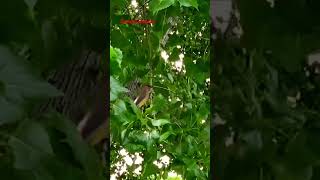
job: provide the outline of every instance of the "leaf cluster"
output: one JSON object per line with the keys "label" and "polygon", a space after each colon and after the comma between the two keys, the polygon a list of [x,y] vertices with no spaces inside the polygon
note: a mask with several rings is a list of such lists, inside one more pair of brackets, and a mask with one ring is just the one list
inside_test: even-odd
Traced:
{"label": "leaf cluster", "polygon": [[[113,9],[118,13],[111,14],[111,60],[118,66],[116,62],[120,62],[121,69],[113,73],[111,79],[117,85],[111,87],[112,96],[115,97],[111,103],[111,124],[112,148],[111,164],[117,163],[117,153],[122,146],[131,153],[142,152],[144,161],[140,179],[146,179],[154,175],[174,170],[187,179],[207,179],[209,171],[209,114],[210,110],[209,97],[209,90],[205,80],[209,77],[209,26],[208,22],[209,16],[209,1],[150,1],[150,9],[141,14],[143,19],[156,20],[154,25],[131,25],[119,24],[121,19],[130,19],[130,15],[122,5],[130,6],[130,1],[115,3],[115,7],[123,7]],[[124,96],[125,84],[137,78],[152,86],[154,90],[150,103],[142,110],[137,108],[132,99]],[[152,163],[164,155],[168,155],[172,160],[169,166],[163,169],[159,169]],[[184,54],[184,65],[185,73],[173,69],[171,64],[178,60],[180,54]],[[164,47],[160,43],[170,27],[173,31]],[[161,56],[161,51],[165,51],[170,55],[167,64]],[[177,21],[173,28],[170,22],[173,18]],[[143,1],[138,1],[138,7],[143,7]],[[114,59],[112,54],[118,54]],[[194,12],[200,16],[193,16]],[[127,173],[127,177],[132,176]]]}
{"label": "leaf cluster", "polygon": [[303,180],[313,180],[319,178],[319,145],[318,141],[319,131],[319,99],[317,94],[319,84],[314,75],[308,77],[305,71],[308,54],[319,47],[319,35],[318,22],[313,19],[319,15],[315,8],[317,3],[313,1],[276,1],[273,8],[265,1],[241,1],[238,5],[240,16],[240,22],[244,32],[239,43],[231,42],[220,37],[214,41],[212,74],[213,78],[212,90],[213,102],[214,121],[223,120],[225,124],[215,123],[212,133],[214,140],[213,150],[214,166],[214,177],[218,179],[257,179],[280,180],[286,179]]}
{"label": "leaf cluster", "polygon": [[43,179],[47,180],[62,179],[104,179],[104,169],[96,152],[82,140],[73,123],[60,114],[53,112],[46,114],[38,114],[36,118],[33,113],[39,105],[49,98],[63,96],[61,92],[44,80],[50,73],[71,60],[85,48],[101,52],[106,48],[105,40],[101,39],[106,33],[106,20],[104,1],[55,1],[39,0],[23,1],[13,0],[3,3],[0,8],[0,90],[0,173],[2,179]]}

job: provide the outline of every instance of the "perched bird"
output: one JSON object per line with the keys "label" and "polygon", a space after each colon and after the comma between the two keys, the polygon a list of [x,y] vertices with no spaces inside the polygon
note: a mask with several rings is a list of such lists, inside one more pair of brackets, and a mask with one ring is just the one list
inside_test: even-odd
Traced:
{"label": "perched bird", "polygon": [[109,116],[108,103],[108,97],[109,99],[107,88],[108,90],[107,84],[105,78],[104,81],[97,87],[96,98],[94,102],[90,111],[86,113],[86,114],[79,123],[77,127],[81,134],[84,139],[92,145],[95,145],[108,138],[109,136],[109,125],[108,120]]}
{"label": "perched bird", "polygon": [[141,89],[138,96],[137,97],[134,101],[135,104],[140,108],[145,105],[148,100],[150,99],[150,95],[152,91],[153,90],[151,86],[147,85],[144,85]]}

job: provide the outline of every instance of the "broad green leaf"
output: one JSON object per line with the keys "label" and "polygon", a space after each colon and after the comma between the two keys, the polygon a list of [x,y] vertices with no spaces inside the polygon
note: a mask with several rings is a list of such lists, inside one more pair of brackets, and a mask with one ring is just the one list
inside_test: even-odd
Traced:
{"label": "broad green leaf", "polygon": [[189,109],[192,109],[192,104],[190,103],[188,103],[184,105]]}
{"label": "broad green leaf", "polygon": [[111,76],[110,77],[110,89],[111,87],[110,94],[110,101],[113,101],[117,99],[120,94],[128,91],[127,89],[122,86],[121,86],[120,82]]}
{"label": "broad green leaf", "polygon": [[42,31],[41,33],[43,41],[43,44],[45,52],[47,55],[47,57],[52,56],[53,56],[54,53],[56,53],[55,50],[55,46],[57,46],[58,42],[58,35],[55,29],[54,22],[52,21],[46,21],[42,23],[41,31]]}
{"label": "broad green leaf", "polygon": [[159,11],[167,8],[173,5],[176,1],[177,0],[152,0],[150,3],[150,9],[154,15],[155,14],[159,12]]}
{"label": "broad green leaf", "polygon": [[[115,115],[115,107],[112,108],[112,135],[114,142],[119,142],[127,149],[139,151],[144,151],[144,166],[142,174],[138,179],[146,179],[152,174],[156,174],[159,170],[156,166],[151,163],[156,160],[158,155],[170,154],[176,157],[170,166],[168,170],[178,168],[179,172],[184,175],[184,179],[208,179],[207,173],[209,168],[209,137],[208,128],[204,127],[210,123],[200,124],[197,120],[207,119],[209,111],[209,101],[208,92],[205,88],[205,79],[209,77],[209,56],[202,51],[208,52],[209,38],[209,27],[205,24],[210,17],[205,17],[209,10],[209,2],[204,3],[195,1],[161,0],[151,0],[149,4],[150,10],[154,15],[149,18],[157,22],[151,27],[146,26],[122,25],[115,27],[111,27],[111,41],[114,47],[120,48],[123,53],[123,59],[120,72],[122,75],[116,76],[112,76],[122,82],[127,82],[136,78],[142,79],[142,84],[147,83],[154,87],[154,91],[151,98],[150,105],[143,108],[137,108],[135,104],[131,101],[124,101],[130,103],[131,108],[126,107],[126,111],[122,111],[123,108],[117,108],[117,114],[121,111],[129,120],[125,123],[120,122],[122,118],[121,115]],[[170,54],[169,63],[165,63],[161,57],[160,42],[163,38],[163,36],[171,25],[169,18],[177,19],[175,31],[180,31],[169,35],[169,39],[164,48],[167,53]],[[181,53],[185,54],[184,62],[186,62],[188,56],[190,60],[185,74],[176,72],[172,68],[171,60],[176,61]],[[189,159],[195,159],[196,166],[190,167],[197,170],[186,171],[186,165],[180,162],[183,155],[188,156],[195,156]],[[118,11],[118,17],[112,18],[112,25],[119,21],[121,12]],[[194,7],[204,10],[196,14]],[[191,137],[187,139],[183,134],[188,133]],[[194,40],[195,35],[201,31],[201,35],[197,36]],[[194,59],[197,59],[197,64],[192,63]],[[177,133],[177,136],[169,136],[174,134],[173,132]],[[167,125],[171,120],[174,124]],[[119,99],[115,101],[111,103],[118,103]],[[205,30],[202,30],[202,26],[205,26]],[[123,41],[117,41],[120,37]],[[116,149],[112,153],[117,154]],[[166,152],[161,151],[162,147]],[[142,34],[145,30],[146,35]],[[186,33],[187,37],[183,38]],[[189,108],[185,107],[186,103]],[[141,5],[139,1],[137,5]],[[159,150],[159,142],[161,142]],[[199,169],[203,166],[203,170]],[[129,174],[127,178],[131,178]]]}
{"label": "broad green leaf", "polygon": [[166,124],[170,124],[171,122],[169,120],[165,119],[160,119],[156,120],[152,120],[151,122],[153,126],[162,126]]}
{"label": "broad green leaf", "polygon": [[39,78],[32,73],[30,66],[21,59],[16,56],[6,48],[0,45],[0,80],[2,88],[2,92],[0,96],[0,108],[3,109],[0,113],[0,125],[7,123],[13,122],[19,119],[23,113],[23,105],[31,99],[46,98],[54,97],[63,95],[57,89],[45,81]]}
{"label": "broad green leaf", "polygon": [[121,0],[117,1],[110,1],[110,14],[113,15],[113,20],[115,15],[120,15],[122,14],[121,10],[127,7],[126,6],[127,1],[125,0]]}
{"label": "broad green leaf", "polygon": [[160,136],[158,131],[157,130],[153,130],[150,134],[151,138],[156,139],[158,139]]}
{"label": "broad green leaf", "polygon": [[28,171],[18,170],[12,167],[10,163],[8,163],[0,166],[0,168],[1,178],[6,179],[23,180],[34,180],[34,173],[32,171]]}
{"label": "broad green leaf", "polygon": [[23,105],[22,104],[12,105],[12,103],[7,101],[6,97],[1,97],[0,95],[0,108],[2,108],[1,112],[0,113],[0,125],[5,124],[3,123],[13,122],[13,121],[21,119],[23,117],[24,113]]}
{"label": "broad green leaf", "polygon": [[276,163],[274,163],[273,168],[275,172],[276,176],[275,177],[280,180],[281,179],[301,180],[311,180],[313,172],[312,167],[312,166],[307,167],[298,169],[289,169],[291,168],[287,164],[280,162]]}
{"label": "broad green leaf", "polygon": [[[72,167],[66,160],[59,157],[53,151],[52,145],[50,142],[48,134],[46,130],[43,126],[38,123],[34,121],[29,120],[22,122],[18,129],[14,135],[10,137],[9,141],[9,145],[13,151],[14,159],[14,166],[17,170],[21,170],[23,172],[29,172],[33,174],[36,179],[43,180],[53,180],[57,179],[64,180],[84,180],[84,175],[81,170],[76,167]],[[18,171],[17,174],[11,176],[20,175]]]}
{"label": "broad green leaf", "polygon": [[123,129],[125,130],[121,131],[121,140],[125,140],[124,139],[126,135],[127,129]]}
{"label": "broad green leaf", "polygon": [[178,0],[181,6],[190,7],[190,6],[195,8],[198,9],[198,5],[197,0]]}
{"label": "broad green leaf", "polygon": [[158,94],[153,100],[152,109],[157,112],[166,108],[166,105],[167,101],[166,101],[164,96],[162,94]]}
{"label": "broad green leaf", "polygon": [[43,158],[46,158],[46,156],[52,156],[53,152],[48,135],[45,129],[39,124],[35,122],[31,121],[24,121],[18,128],[16,135],[12,136],[9,141],[9,145],[13,150],[15,156],[15,160],[14,164],[15,168],[27,170],[30,170],[34,168],[40,168]]}
{"label": "broad green leaf", "polygon": [[248,143],[248,144],[252,149],[257,150],[261,149],[263,147],[263,143],[262,139],[261,134],[259,131],[255,130],[253,131],[251,131],[242,135],[242,139]]}
{"label": "broad green leaf", "polygon": [[167,74],[169,79],[171,82],[172,84],[174,81],[173,76],[169,73]]}
{"label": "broad green leaf", "polygon": [[127,110],[126,107],[126,105],[124,101],[123,100],[119,100],[117,101],[113,104],[114,114],[116,115],[120,115]]}
{"label": "broad green leaf", "polygon": [[170,131],[168,131],[162,134],[161,135],[159,140],[160,142],[164,141],[171,135],[172,135],[174,134]]}
{"label": "broad green leaf", "polygon": [[110,46],[110,65],[111,75],[113,75],[117,72],[121,72],[120,71],[123,55],[121,50],[117,48],[112,48],[114,47]]}
{"label": "broad green leaf", "polygon": [[128,143],[130,144],[126,144],[125,147],[129,152],[138,152],[145,151],[146,150],[145,146],[144,146],[140,144],[134,144]]}
{"label": "broad green leaf", "polygon": [[201,104],[197,113],[196,112],[197,121],[200,122],[203,120],[206,120],[208,118],[210,111],[209,104]]}
{"label": "broad green leaf", "polygon": [[28,42],[30,43],[27,44],[31,44],[30,41],[35,37],[33,36],[39,36],[37,29],[33,20],[30,15],[30,10],[23,0],[19,0],[21,1],[14,0],[3,4],[0,8],[0,17],[8,17],[6,18],[1,20],[0,23],[1,28],[0,33],[2,36],[0,37],[0,41],[1,45],[3,43],[8,44],[12,42]]}
{"label": "broad green leaf", "polygon": [[25,2],[28,6],[30,10],[33,10],[35,5],[37,2],[37,0],[24,0]]}
{"label": "broad green leaf", "polygon": [[63,133],[65,136],[64,142],[66,142],[71,148],[75,158],[78,162],[80,162],[82,167],[83,167],[86,178],[87,179],[91,179],[102,180],[104,179],[103,174],[103,169],[101,165],[101,161],[97,153],[85,142],[83,140],[75,126],[70,120],[66,119],[60,115],[58,114],[53,113],[48,115],[46,119],[49,124],[49,127],[58,130],[58,131]]}
{"label": "broad green leaf", "polygon": [[139,119],[141,119],[142,115],[142,112],[141,111],[133,101],[131,99],[130,104],[130,106],[134,113],[137,117]]}
{"label": "broad green leaf", "polygon": [[136,141],[137,142],[146,144],[150,139],[149,137],[150,133],[151,132],[145,132],[138,130],[134,130],[130,132],[128,136],[132,139]]}

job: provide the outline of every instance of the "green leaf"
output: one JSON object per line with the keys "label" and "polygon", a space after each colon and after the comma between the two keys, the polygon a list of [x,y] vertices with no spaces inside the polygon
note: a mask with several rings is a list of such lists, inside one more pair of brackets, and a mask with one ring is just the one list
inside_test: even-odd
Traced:
{"label": "green leaf", "polygon": [[0,38],[0,43],[23,42],[30,42],[35,36],[39,36],[37,29],[33,20],[30,15],[30,10],[24,1],[20,1],[14,0],[4,4],[0,7],[0,17],[8,17],[0,21],[0,26],[2,27],[0,30],[0,34],[3,34]]}
{"label": "green leaf", "polygon": [[43,44],[45,52],[48,56],[53,56],[54,58],[55,48],[59,42],[58,41],[58,35],[55,29],[54,22],[52,21],[47,20],[42,23],[41,31],[42,31],[41,33],[43,41]]}
{"label": "green leaf", "polygon": [[190,103],[188,103],[184,105],[189,109],[192,109],[192,104]]}
{"label": "green leaf", "polygon": [[117,48],[112,48],[114,47],[110,46],[110,63],[111,75],[115,74],[115,72],[119,72],[121,67],[122,58],[123,58],[122,52],[121,50]]}
{"label": "green leaf", "polygon": [[169,131],[166,132],[162,134],[161,135],[159,141],[161,142],[166,140],[169,136],[175,134],[173,132]]}
{"label": "green leaf", "polygon": [[200,122],[203,120],[206,120],[210,113],[210,109],[209,104],[201,104],[197,113],[196,112],[197,121]]}
{"label": "green leaf", "polygon": [[125,130],[121,131],[121,140],[123,141],[124,140],[126,135],[127,129],[123,129]]}
{"label": "green leaf", "polygon": [[111,76],[110,77],[110,86],[111,88],[110,95],[111,93],[110,97],[110,101],[113,101],[117,99],[120,94],[124,92],[128,92],[128,90],[121,85],[120,82]]}
{"label": "green leaf", "polygon": [[45,129],[39,124],[35,122],[31,121],[25,121],[19,126],[15,136],[10,137],[9,142],[10,146],[13,150],[15,158],[14,164],[15,168],[27,170],[39,167],[44,157],[49,155],[53,155],[53,152],[48,135]]}
{"label": "green leaf", "polygon": [[117,101],[113,104],[114,114],[116,115],[120,115],[127,110],[126,107],[126,105],[124,101],[123,100],[119,100]]}
{"label": "green leaf", "polygon": [[309,166],[304,168],[294,169],[290,169],[288,165],[288,164],[281,162],[276,162],[278,163],[274,163],[273,168],[275,172],[276,176],[276,179],[282,180],[281,179],[301,180],[311,180],[313,172],[312,167],[313,166]]}
{"label": "green leaf", "polygon": [[152,130],[152,132],[150,134],[151,138],[154,139],[158,139],[160,136],[158,131],[156,130]]}
{"label": "green leaf", "polygon": [[35,5],[37,2],[37,0],[24,0],[25,2],[28,6],[30,10],[33,10]]}
{"label": "green leaf", "polygon": [[171,122],[169,120],[165,119],[161,119],[157,120],[152,120],[151,122],[153,126],[158,126],[156,127],[162,126],[166,124],[170,124]]}
{"label": "green leaf", "polygon": [[167,101],[166,101],[164,96],[162,94],[158,94],[153,100],[152,108],[153,110],[158,112],[159,111],[165,109]]}
{"label": "green leaf", "polygon": [[167,8],[173,5],[176,1],[177,0],[152,0],[150,3],[150,9],[153,14],[155,14],[159,12],[159,11]]}
{"label": "green leaf", "polygon": [[172,84],[174,80],[172,75],[169,73],[167,74],[169,79],[171,82]]}
{"label": "green leaf", "polygon": [[131,100],[130,102],[130,106],[135,114],[136,114],[139,119],[142,117],[142,114],[140,110],[135,103]]}
{"label": "green leaf", "polygon": [[197,0],[178,0],[181,6],[190,7],[190,6],[196,8],[198,11],[198,5]]}
{"label": "green leaf", "polygon": [[263,147],[263,143],[262,139],[261,134],[259,131],[255,130],[253,131],[251,131],[246,133],[242,135],[242,139],[248,143],[249,147],[250,147],[255,150],[258,150],[262,148]]}
{"label": "green leaf", "polygon": [[9,101],[5,98],[7,97],[1,97],[0,95],[0,108],[2,109],[0,113],[0,125],[7,123],[16,121],[17,120],[22,118],[24,113],[24,110],[22,105],[20,104],[16,104],[12,105],[12,102],[7,102]]}
{"label": "green leaf", "polygon": [[24,104],[28,102],[29,99],[47,98],[60,96],[63,94],[54,87],[45,81],[39,78],[33,74],[29,65],[24,62],[16,56],[6,48],[0,45],[0,81],[2,88],[2,92],[0,95],[0,108],[2,109],[0,112],[0,125],[7,123],[13,122],[22,117]]}
{"label": "green leaf", "polygon": [[[167,154],[175,157],[168,170],[173,169],[182,174],[184,179],[208,179],[209,159],[209,122],[201,125],[201,120],[208,119],[210,109],[208,91],[205,81],[209,76],[209,54],[205,54],[209,49],[209,27],[207,22],[210,18],[209,13],[209,2],[168,0],[151,0],[149,4],[151,13],[157,15],[148,17],[156,22],[153,26],[121,25],[114,26],[121,18],[121,13],[128,13],[117,11],[116,17],[112,17],[111,38],[112,45],[121,49],[123,56],[120,74],[113,75],[122,85],[136,78],[141,79],[142,85],[147,84],[153,86],[154,90],[150,99],[150,106],[140,109],[130,100],[125,100],[118,95],[118,99],[110,102],[120,107],[112,106],[112,140],[130,151],[143,151],[145,161],[142,174],[138,177],[132,177],[129,173],[128,178],[148,179],[151,174],[156,174],[160,170],[152,163],[162,155]],[[181,53],[185,55],[184,62],[190,61],[185,73],[174,70],[172,61],[176,61]],[[171,18],[177,20],[173,28],[174,34],[170,34],[165,47],[160,47],[164,35],[171,26],[169,22]],[[188,157],[195,160],[194,164],[186,172],[187,163],[183,163],[182,157]],[[163,48],[170,56],[169,63],[165,62],[160,55]],[[126,102],[126,111],[117,104],[121,98]],[[115,166],[117,150],[113,149],[112,153]],[[126,119],[120,115],[125,113]],[[194,7],[199,8],[198,14]],[[127,19],[134,17],[122,16]],[[162,147],[167,153],[161,152]],[[197,61],[195,66],[193,60]],[[190,137],[186,137],[186,132]],[[166,179],[165,172],[163,178]],[[147,36],[143,35],[144,31]],[[137,16],[141,13],[137,12]]]}
{"label": "green leaf", "polygon": [[145,151],[146,150],[145,146],[144,146],[140,144],[136,144],[128,143],[130,144],[126,144],[125,147],[129,152],[138,152]]}
{"label": "green leaf", "polygon": [[50,113],[52,114],[48,114],[46,119],[50,128],[53,128],[58,131],[63,133],[65,136],[64,142],[66,142],[71,148],[74,156],[77,161],[81,163],[81,165],[83,168],[87,179],[91,179],[102,180],[106,178],[104,177],[103,176],[103,168],[101,164],[102,163],[98,155],[92,147],[91,147],[85,142],[83,140],[75,126],[70,120],[66,119],[60,115],[56,113]]}
{"label": "green leaf", "polygon": [[[85,175],[80,171],[81,170],[71,166],[65,159],[59,159],[53,151],[52,145],[50,142],[49,136],[45,128],[40,124],[34,121],[29,120],[21,123],[14,135],[9,138],[9,145],[13,151],[14,159],[14,165],[15,169],[20,170],[24,172],[31,172],[36,179],[43,180],[52,180],[56,179],[67,180],[77,180],[79,179],[84,180],[82,177]],[[14,175],[16,176],[19,174],[18,172]]]}
{"label": "green leaf", "polygon": [[110,60],[113,61],[117,62],[120,67],[122,60],[123,57],[122,52],[119,48],[113,48],[111,45],[110,47]]}

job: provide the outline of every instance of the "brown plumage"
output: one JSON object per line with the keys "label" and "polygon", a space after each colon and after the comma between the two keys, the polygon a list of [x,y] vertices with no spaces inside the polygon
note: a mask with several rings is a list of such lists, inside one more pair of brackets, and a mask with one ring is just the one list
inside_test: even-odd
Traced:
{"label": "brown plumage", "polygon": [[152,92],[152,87],[147,85],[146,85],[142,87],[140,92],[138,96],[135,100],[134,103],[140,108],[149,100],[151,92]]}

